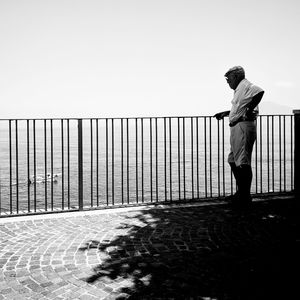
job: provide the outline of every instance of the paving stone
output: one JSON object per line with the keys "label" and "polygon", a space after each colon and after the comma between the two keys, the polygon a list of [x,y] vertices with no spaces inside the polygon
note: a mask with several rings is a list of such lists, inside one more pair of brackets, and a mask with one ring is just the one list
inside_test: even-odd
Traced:
{"label": "paving stone", "polygon": [[[271,296],[275,299],[297,287],[291,271],[298,270],[299,234],[297,230],[299,210],[292,198],[279,198],[276,200],[256,201],[251,212],[232,211],[219,201],[212,202],[202,206],[201,203],[190,205],[175,205],[152,208],[141,208],[133,210],[102,212],[98,214],[88,213],[83,216],[75,213],[71,216],[53,215],[48,219],[42,216],[23,221],[11,218],[9,222],[0,222],[0,267],[0,299],[126,299],[131,297],[138,299],[204,299],[206,295],[210,299],[266,299],[266,295]],[[280,299],[288,299],[287,294]]]}
{"label": "paving stone", "polygon": [[5,288],[7,289],[2,289],[1,292],[2,295],[4,295],[12,293],[14,291],[10,288]]}
{"label": "paving stone", "polygon": [[89,294],[85,294],[83,295],[82,295],[78,298],[81,300],[91,300],[100,299],[95,296]]}
{"label": "paving stone", "polygon": [[46,283],[42,283],[41,286],[41,287],[45,288],[53,285],[55,283],[51,282],[44,282]]}

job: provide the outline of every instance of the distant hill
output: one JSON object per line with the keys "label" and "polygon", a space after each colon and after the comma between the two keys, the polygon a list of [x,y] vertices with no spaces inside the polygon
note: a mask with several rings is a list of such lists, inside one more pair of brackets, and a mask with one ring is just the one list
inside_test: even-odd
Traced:
{"label": "distant hill", "polygon": [[290,106],[283,105],[268,101],[262,101],[259,106],[260,114],[263,115],[282,114],[293,114],[293,108],[289,107]]}

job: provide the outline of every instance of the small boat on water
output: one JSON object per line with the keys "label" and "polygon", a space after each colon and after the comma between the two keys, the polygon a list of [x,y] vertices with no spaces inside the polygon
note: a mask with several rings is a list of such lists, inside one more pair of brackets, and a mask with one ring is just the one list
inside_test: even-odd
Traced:
{"label": "small boat on water", "polygon": [[47,176],[45,177],[46,176],[36,175],[37,176],[33,175],[29,180],[29,184],[38,183],[42,183],[49,182],[54,181],[52,182],[57,182],[59,174],[53,174],[53,176],[52,177],[51,173],[47,173]]}

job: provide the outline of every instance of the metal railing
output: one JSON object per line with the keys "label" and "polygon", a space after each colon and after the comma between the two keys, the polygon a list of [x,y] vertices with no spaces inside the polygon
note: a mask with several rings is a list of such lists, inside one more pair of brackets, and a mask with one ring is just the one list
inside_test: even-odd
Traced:
{"label": "metal railing", "polygon": [[[227,160],[229,149],[229,128],[226,120],[218,121],[210,116],[193,116],[187,117],[119,118],[79,119],[30,119],[0,120],[0,216],[20,214],[84,209],[88,208],[145,203],[168,202],[192,199],[202,199],[225,196],[234,192],[236,187]],[[252,161],[253,171],[252,194],[280,192],[288,192],[294,190],[294,115],[269,115],[257,117],[257,140],[254,146]]]}

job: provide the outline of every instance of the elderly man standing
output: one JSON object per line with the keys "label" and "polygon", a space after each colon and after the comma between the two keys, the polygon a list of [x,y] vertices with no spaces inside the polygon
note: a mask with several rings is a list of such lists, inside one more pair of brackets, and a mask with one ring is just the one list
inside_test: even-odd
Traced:
{"label": "elderly man standing", "polygon": [[263,96],[264,92],[260,87],[254,85],[245,78],[245,70],[240,66],[235,66],[226,72],[225,77],[230,88],[234,90],[234,95],[231,102],[232,104],[231,110],[218,113],[214,116],[219,120],[224,118],[225,116],[229,116],[230,136],[230,144],[231,148],[228,158],[229,163],[237,184],[237,192],[232,196],[226,198],[234,207],[241,208],[248,208],[252,201],[251,194],[250,194],[252,178],[251,157],[254,143],[256,139],[256,120],[258,113],[258,105]]}

